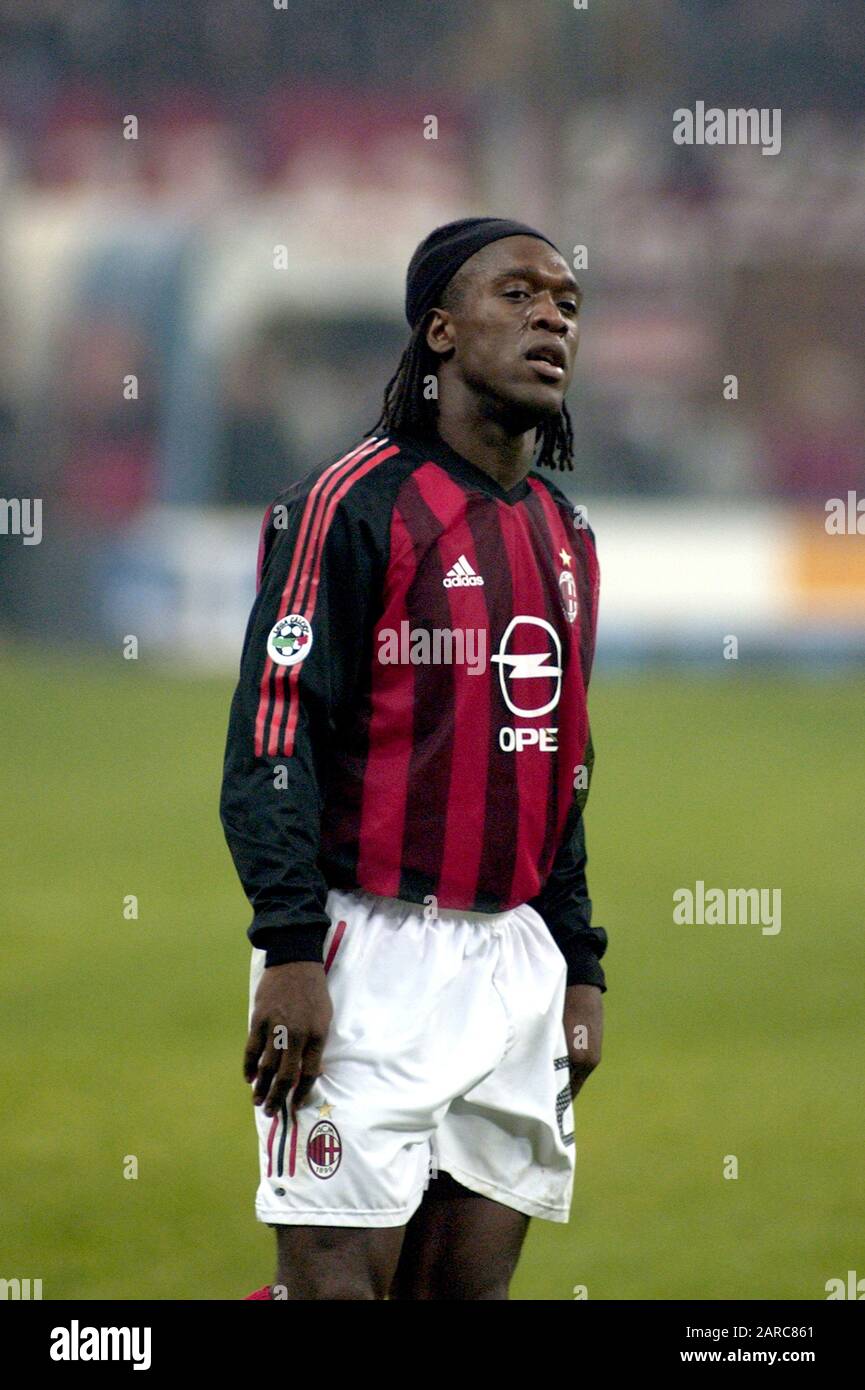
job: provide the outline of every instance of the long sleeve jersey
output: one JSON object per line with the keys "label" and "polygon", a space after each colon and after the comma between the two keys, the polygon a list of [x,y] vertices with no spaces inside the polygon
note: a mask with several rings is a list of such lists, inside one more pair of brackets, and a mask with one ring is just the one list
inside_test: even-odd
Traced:
{"label": "long sleeve jersey", "polygon": [[222,823],[238,874],[255,913],[248,939],[266,952],[266,964],[320,959],[329,921],[325,908],[329,888],[353,889],[441,908],[497,913],[527,902],[541,915],[567,962],[567,982],[607,986],[600,961],[608,943],[605,930],[591,925],[583,818],[593,759],[586,698],[596,633],[599,575],[593,533],[577,523],[567,497],[547,478],[533,471],[510,492],[439,439],[373,436],[284,491],[266,512],[259,547],[257,594],[247,628],[228,730],[221,804]]}

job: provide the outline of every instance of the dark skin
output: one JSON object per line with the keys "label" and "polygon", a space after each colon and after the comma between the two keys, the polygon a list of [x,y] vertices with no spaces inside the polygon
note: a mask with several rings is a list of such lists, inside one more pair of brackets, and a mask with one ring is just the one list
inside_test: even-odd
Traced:
{"label": "dark skin", "polygon": [[[510,491],[529,473],[535,453],[535,425],[560,411],[572,376],[579,338],[579,310],[582,296],[566,262],[552,247],[534,237],[514,236],[488,245],[468,260],[452,280],[445,307],[429,311],[426,344],[439,358],[439,433],[451,447]],[[419,1209],[404,1228],[277,1226],[279,1296],[289,1299],[506,1300],[530,1219],[509,1207],[471,1192],[444,1172],[432,1180]],[[323,963],[299,962],[266,968],[260,982],[244,1058],[244,1076],[253,1086],[253,1101],[272,1117],[291,1093],[292,1121],[323,1069],[323,1054],[332,1016]],[[564,1023],[574,1098],[600,1061],[603,1027],[602,991],[594,985],[571,985],[565,991]],[[284,1026],[287,1047],[274,1047],[274,1029]],[[556,361],[544,363],[526,355],[544,350]]]}
{"label": "dark skin", "polygon": [[[516,235],[490,244],[470,258],[452,280],[449,297],[453,307],[431,310],[426,331],[427,346],[440,357],[438,430],[448,444],[510,491],[529,473],[535,449],[535,427],[541,419],[559,414],[571,382],[579,340],[579,311],[583,295],[566,262],[554,249],[536,238]],[[532,348],[557,345],[563,358],[560,374],[525,357]]]}

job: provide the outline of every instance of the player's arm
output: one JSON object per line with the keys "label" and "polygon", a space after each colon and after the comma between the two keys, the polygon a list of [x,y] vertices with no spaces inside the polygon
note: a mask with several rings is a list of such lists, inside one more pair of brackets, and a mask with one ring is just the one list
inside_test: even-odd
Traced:
{"label": "player's arm", "polygon": [[253,1099],[271,1113],[283,1102],[299,1069],[302,1077],[291,1104],[298,1105],[318,1073],[331,1014],[321,953],[330,922],[325,910],[327,886],[317,864],[325,777],[334,733],[353,701],[362,667],[370,615],[368,601],[375,585],[376,555],[368,529],[339,503],[332,511],[309,506],[307,489],[273,507],[263,532],[260,580],[244,643],[239,680],[232,703],[226,747],[220,810],[227,843],[254,914],[247,936],[267,954],[244,1059],[245,1079],[256,1080]]}
{"label": "player's arm", "polygon": [[541,891],[530,903],[543,918],[567,963],[567,985],[593,985],[605,993],[607,985],[600,961],[609,943],[604,928],[592,925],[592,905],[586,878],[587,855],[583,812],[594,759],[590,735],[586,758],[586,787],[577,792],[570,808],[563,837],[551,871]]}
{"label": "player's arm", "polygon": [[[607,933],[602,927],[592,926],[592,906],[586,879],[587,858],[583,814],[584,796],[581,804],[575,799],[569,814],[565,835],[543,890],[531,903],[544,919],[567,964],[564,1023],[570,1066],[571,1094],[575,1097],[590,1074],[600,1062],[603,1030],[603,994],[606,990],[605,976],[600,961],[607,947]],[[591,742],[588,757],[591,766]]]}
{"label": "player's arm", "polygon": [[[572,1095],[576,1094],[592,1070],[600,1063],[603,1025],[602,996],[608,986],[600,961],[608,945],[606,930],[592,924],[592,905],[586,878],[587,857],[584,814],[594,762],[593,741],[589,731],[584,758],[585,780],[575,782],[575,792],[553,867],[541,891],[531,904],[543,917],[566,962],[566,998],[564,1022],[571,1066]],[[584,684],[589,685],[597,628],[600,577],[594,532],[585,522],[576,528],[568,502],[562,498],[565,523],[571,533],[574,554],[581,558],[586,595],[584,617],[588,617],[590,639],[587,651],[582,654]]]}
{"label": "player's arm", "polygon": [[[595,986],[603,993],[606,989],[606,982],[600,959],[607,947],[607,935],[603,928],[592,926],[592,906],[586,879],[587,860],[584,815],[594,764],[594,745],[589,730],[584,755],[584,777],[575,779],[574,793],[560,844],[550,873],[541,892],[531,904],[544,918],[567,963],[567,984]],[[588,643],[580,655],[583,679],[587,690],[591,674],[597,631],[600,575],[594,532],[584,519],[577,528],[568,500],[553,487],[577,562],[584,595],[581,622],[587,624]]]}

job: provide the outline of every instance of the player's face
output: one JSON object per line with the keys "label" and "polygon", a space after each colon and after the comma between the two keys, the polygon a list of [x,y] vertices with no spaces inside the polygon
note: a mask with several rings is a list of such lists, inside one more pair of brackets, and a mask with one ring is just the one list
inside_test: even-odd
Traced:
{"label": "player's face", "polygon": [[552,247],[532,236],[513,236],[488,245],[467,262],[457,304],[448,315],[453,371],[494,409],[499,408],[527,427],[535,421],[560,411],[572,377],[579,336],[578,318],[582,294],[564,259]]}

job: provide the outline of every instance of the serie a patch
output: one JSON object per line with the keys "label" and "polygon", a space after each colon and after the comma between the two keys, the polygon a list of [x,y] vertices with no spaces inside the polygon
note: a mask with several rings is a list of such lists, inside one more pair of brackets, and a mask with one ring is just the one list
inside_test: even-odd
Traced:
{"label": "serie a patch", "polygon": [[313,643],[312,627],[304,616],[297,614],[291,614],[278,621],[270,631],[267,641],[267,651],[272,661],[277,665],[290,666],[297,664],[308,655]]}

